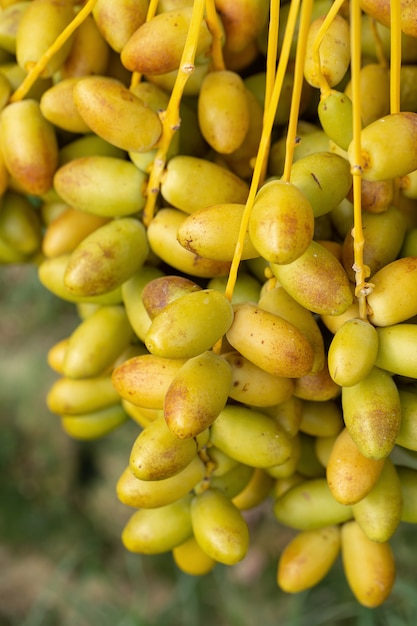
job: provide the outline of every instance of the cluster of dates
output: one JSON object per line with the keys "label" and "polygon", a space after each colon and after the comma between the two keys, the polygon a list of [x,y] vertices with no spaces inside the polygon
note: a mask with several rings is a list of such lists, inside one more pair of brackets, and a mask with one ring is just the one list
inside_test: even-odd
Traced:
{"label": "cluster of dates", "polygon": [[[319,583],[341,553],[349,587],[362,605],[375,608],[389,596],[395,579],[395,564],[389,541],[401,522],[417,523],[417,323],[417,60],[415,2],[406,2],[396,17],[390,17],[390,2],[351,1],[351,13],[343,2],[304,0],[298,23],[295,3],[229,0],[188,0],[2,1],[0,16],[0,188],[0,262],[38,264],[40,282],[55,295],[76,305],[81,321],[72,334],[51,348],[47,361],[59,375],[46,400],[70,436],[88,440],[107,435],[131,417],[141,428],[116,489],[120,501],[135,509],[121,536],[128,551],[150,554],[170,551],[181,570],[197,576],[208,572],[218,563],[234,565],[246,556],[251,540],[245,511],[269,503],[278,522],[298,531],[280,556],[276,581],[291,594]],[[272,83],[265,63],[274,54],[285,69]],[[396,65],[390,34],[397,28],[403,61]],[[358,52],[362,66],[355,85],[349,66]],[[362,131],[354,133],[357,110]]]}

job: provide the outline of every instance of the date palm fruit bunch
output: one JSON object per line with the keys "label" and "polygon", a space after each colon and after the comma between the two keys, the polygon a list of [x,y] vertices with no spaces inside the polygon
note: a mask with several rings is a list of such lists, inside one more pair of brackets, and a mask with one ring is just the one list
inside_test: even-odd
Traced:
{"label": "date palm fruit bunch", "polygon": [[46,402],[70,436],[85,440],[105,436],[131,418],[139,428],[116,487],[118,498],[133,511],[121,535],[128,551],[149,554],[171,552],[179,568],[190,575],[204,575],[219,563],[231,566],[244,559],[255,531],[246,512],[257,508],[294,532],[279,557],[276,583],[290,594],[318,584],[340,557],[349,587],[360,604],[374,608],[388,599],[396,575],[390,540],[401,523],[417,523],[417,9],[417,0],[295,0],[280,3],[276,0],[30,0],[2,0],[0,16],[0,262],[37,264],[40,282],[56,296],[74,304],[80,317],[78,327],[49,350],[48,362],[57,375]]}

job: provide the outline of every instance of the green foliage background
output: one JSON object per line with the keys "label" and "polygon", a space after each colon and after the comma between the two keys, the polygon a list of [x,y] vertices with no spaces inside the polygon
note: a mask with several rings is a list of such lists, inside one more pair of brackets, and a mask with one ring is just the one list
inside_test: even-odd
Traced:
{"label": "green foliage background", "polygon": [[275,584],[278,554],[293,532],[276,524],[268,508],[262,508],[249,517],[253,545],[245,561],[232,568],[220,566],[203,579],[186,576],[177,570],[170,555],[144,557],[127,553],[120,541],[120,533],[132,510],[116,501],[115,484],[126,464],[132,443],[138,432],[138,426],[131,421],[107,438],[89,444],[71,440],[61,429],[59,418],[48,411],[44,398],[56,375],[47,366],[46,353],[52,345],[69,334],[78,322],[75,307],[58,300],[39,284],[35,266],[15,266],[0,268],[0,626],[207,626],[215,623],[219,626],[334,626],[415,625],[417,621],[416,529],[403,523],[392,540],[398,567],[397,580],[392,595],[383,607],[371,611],[359,606],[347,586],[339,560],[324,581],[314,589],[295,596],[283,594]]}

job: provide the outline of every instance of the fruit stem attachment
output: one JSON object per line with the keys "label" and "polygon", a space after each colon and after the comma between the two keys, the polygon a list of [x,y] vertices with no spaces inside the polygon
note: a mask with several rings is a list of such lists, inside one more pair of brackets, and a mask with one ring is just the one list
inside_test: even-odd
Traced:
{"label": "fruit stem attachment", "polygon": [[294,74],[294,80],[287,133],[284,170],[282,178],[284,181],[289,182],[291,173],[296,142],[300,105],[304,74],[304,61],[306,54],[306,45],[310,23],[313,2],[310,0],[303,2],[301,9],[300,24],[296,52]]}
{"label": "fruit stem attachment", "polygon": [[[244,242],[254,201],[259,185],[264,167],[264,163],[268,153],[270,142],[270,138],[274,122],[276,110],[278,103],[287,66],[299,8],[300,0],[293,0],[291,3],[279,61],[274,84],[272,94],[264,115],[263,126],[258,149],[255,161],[254,170],[247,199],[240,226],[239,234],[230,269],[225,292],[226,297],[231,301],[232,298],[242,254]],[[310,4],[312,0],[307,0]],[[273,3],[278,0],[272,0]]]}
{"label": "fruit stem attachment", "polygon": [[17,89],[11,96],[9,102],[13,103],[22,100],[39,77],[53,56],[59,51],[69,38],[84,21],[93,10],[97,0],[88,0],[82,9],[78,12],[74,18],[35,64],[31,68],[25,78]]}
{"label": "fruit stem attachment", "polygon": [[[146,22],[150,21],[154,17],[156,13],[159,0],[150,0],[146,16]],[[130,87],[131,88],[135,87],[141,81],[142,75],[140,72],[132,72]]]}
{"label": "fruit stem attachment", "polygon": [[225,65],[222,46],[223,42],[223,33],[221,29],[219,19],[214,1],[215,0],[206,0],[206,19],[208,28],[213,38],[213,41],[211,49],[211,54],[213,69],[215,71],[221,71],[225,69]]}
{"label": "fruit stem attachment", "polygon": [[366,295],[370,286],[364,281],[369,275],[369,268],[365,267],[363,258],[364,240],[362,224],[361,185],[362,179],[361,120],[361,91],[360,82],[361,60],[361,11],[359,2],[355,0],[351,4],[351,70],[353,113],[353,135],[354,163],[351,168],[353,180],[353,199],[354,225],[352,230],[354,254],[354,266],[356,286],[355,293],[358,300],[360,319],[367,320]]}
{"label": "fruit stem attachment", "polygon": [[160,114],[162,125],[162,132],[154,162],[151,167],[149,179],[147,186],[147,197],[143,215],[143,224],[148,227],[154,216],[156,200],[159,193],[162,178],[165,167],[167,154],[173,136],[180,126],[180,117],[179,112],[181,100],[187,80],[194,70],[194,61],[198,42],[200,26],[204,16],[205,0],[194,0],[192,15],[178,71],[168,104],[167,109]]}
{"label": "fruit stem attachment", "polygon": [[[321,70],[320,55],[320,46],[324,37],[329,29],[331,24],[344,3],[344,0],[335,0],[326,15],[318,31],[313,44],[312,53],[315,65],[318,69],[318,78],[320,91],[323,96],[327,95],[331,88],[327,80]],[[300,42],[301,37],[299,37]]]}

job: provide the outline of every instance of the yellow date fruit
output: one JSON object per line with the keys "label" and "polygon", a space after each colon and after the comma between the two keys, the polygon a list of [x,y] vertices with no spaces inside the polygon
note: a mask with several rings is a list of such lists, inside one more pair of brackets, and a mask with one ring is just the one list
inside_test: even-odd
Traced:
{"label": "yellow date fruit", "polygon": [[188,293],[201,290],[199,285],[186,277],[174,275],[164,275],[148,282],[143,289],[142,294],[142,301],[149,316],[152,320],[159,313],[171,302]]}
{"label": "yellow date fruit", "polygon": [[97,439],[105,436],[112,432],[128,420],[128,415],[120,403],[118,403],[98,410],[76,415],[61,415],[61,425],[66,434],[75,439],[83,441],[88,441]]}
{"label": "yellow date fruit", "polygon": [[148,0],[126,0],[119,3],[115,3],[111,0],[97,0],[93,10],[93,15],[95,23],[105,39],[113,50],[120,53],[126,43],[136,30],[145,22],[149,3]]}
{"label": "yellow date fruit", "polygon": [[207,554],[202,549],[197,542],[194,535],[183,543],[175,547],[172,551],[173,558],[178,568],[183,572],[192,576],[203,576],[209,573],[215,566],[217,562]]}
{"label": "yellow date fruit", "polygon": [[378,350],[375,365],[393,374],[397,374],[408,377],[416,378],[417,370],[417,358],[415,352],[415,343],[417,336],[417,326],[413,323],[401,323],[377,329],[378,339]]}
{"label": "yellow date fruit", "polygon": [[113,386],[110,376],[101,376],[84,379],[74,379],[66,377],[62,377],[55,381],[49,390],[46,399],[47,406],[51,412],[58,414],[75,415],[89,412],[101,409],[113,404],[120,403],[120,399],[119,395]]}
{"label": "yellow date fruit", "polygon": [[277,582],[280,588],[289,593],[298,593],[314,586],[322,580],[330,570],[339,554],[341,545],[340,530],[338,526],[332,525],[323,528],[301,531],[286,545],[279,558],[277,576]]}
{"label": "yellow date fruit", "polygon": [[328,359],[329,371],[332,378],[338,385],[348,387],[356,384],[362,380],[371,370],[374,367],[378,351],[378,335],[374,326],[363,320],[356,318],[347,321],[337,330],[330,344],[328,351]]}
{"label": "yellow date fruit", "polygon": [[340,15],[336,15],[323,37],[318,48],[318,59],[314,53],[314,48],[317,36],[324,20],[324,16],[315,18],[310,26],[306,43],[306,55],[304,63],[304,76],[308,83],[314,87],[320,87],[322,83],[320,77],[323,76],[331,88],[336,85],[342,80],[346,73],[350,62],[350,31],[348,22]]}
{"label": "yellow date fruit", "polygon": [[192,498],[191,507],[191,516],[193,532],[197,542],[204,551],[216,561],[228,565],[236,564],[243,559],[247,552],[249,545],[249,530],[246,522],[241,513],[226,496],[216,489],[210,488]]}
{"label": "yellow date fruit", "polygon": [[417,314],[417,304],[415,299],[409,296],[415,292],[417,281],[417,257],[412,256],[399,258],[381,268],[377,273],[372,276],[371,281],[373,288],[367,299],[369,320],[376,326],[390,326],[406,320]]}

